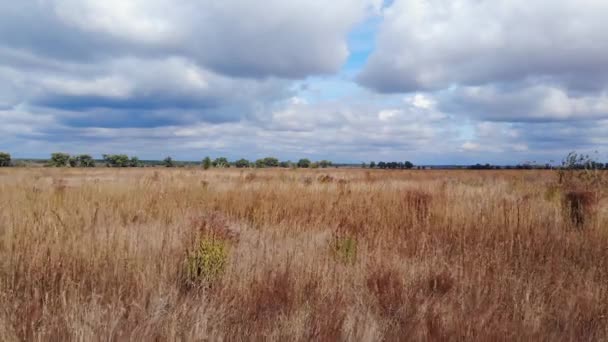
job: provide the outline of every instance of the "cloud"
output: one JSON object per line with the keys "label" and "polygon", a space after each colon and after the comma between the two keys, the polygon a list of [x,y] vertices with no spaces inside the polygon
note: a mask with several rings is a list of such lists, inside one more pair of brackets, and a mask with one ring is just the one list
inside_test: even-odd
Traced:
{"label": "cloud", "polygon": [[221,74],[240,77],[264,77],[301,78],[308,75],[337,72],[348,56],[347,35],[352,27],[379,6],[375,0],[338,0],[329,2],[316,0],[298,0],[287,2],[280,0],[265,1],[262,7],[259,2],[247,0],[187,0],[178,2],[165,0],[102,1],[90,0],[26,0],[0,4],[0,37],[5,48],[19,51],[24,50],[58,60],[68,60],[82,62],[120,58],[134,54],[140,57],[159,57],[179,56],[191,59],[198,66]]}
{"label": "cloud", "polygon": [[530,81],[540,81],[570,90],[596,90],[604,87],[608,78],[608,70],[605,66],[608,59],[608,41],[604,34],[608,29],[608,23],[605,19],[608,9],[608,2],[600,0],[531,1],[517,0],[481,1],[476,0],[396,0],[392,6],[384,10],[384,18],[377,40],[377,47],[359,77],[361,83],[380,92],[406,92],[443,89],[453,86],[476,86],[501,82]]}

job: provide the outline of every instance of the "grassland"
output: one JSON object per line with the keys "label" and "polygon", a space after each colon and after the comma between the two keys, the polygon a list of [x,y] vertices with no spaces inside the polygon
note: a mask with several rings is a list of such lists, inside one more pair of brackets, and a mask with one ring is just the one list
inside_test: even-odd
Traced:
{"label": "grassland", "polygon": [[546,171],[230,170],[170,169],[0,169],[0,341],[35,340],[290,340],[548,340],[608,340],[608,205],[603,198],[592,212],[586,213],[584,225],[575,226],[563,204],[562,190],[554,185],[556,174]]}

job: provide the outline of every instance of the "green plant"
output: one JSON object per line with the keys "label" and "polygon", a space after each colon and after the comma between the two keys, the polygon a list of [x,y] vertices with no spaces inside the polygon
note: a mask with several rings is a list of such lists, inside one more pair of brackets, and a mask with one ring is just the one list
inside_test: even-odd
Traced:
{"label": "green plant", "polygon": [[11,166],[11,155],[7,153],[3,152],[0,152],[0,167],[6,167]]}
{"label": "green plant", "polygon": [[204,170],[208,170],[212,165],[212,161],[211,161],[210,157],[206,156],[202,161],[202,166]]}
{"label": "green plant", "polygon": [[189,253],[186,264],[188,280],[192,283],[210,283],[220,278],[225,271],[228,257],[228,248],[226,242],[220,239],[206,237],[201,239],[197,244],[195,250]]}
{"label": "green plant", "polygon": [[172,157],[168,156],[163,161],[163,165],[166,167],[174,167],[175,165],[173,161]]}
{"label": "green plant", "polygon": [[249,167],[250,163],[247,159],[240,159],[235,162],[235,166],[238,168],[245,168]]}
{"label": "green plant", "polygon": [[70,159],[71,159],[69,154],[57,152],[58,153],[52,153],[51,158],[49,162],[49,165],[53,167],[65,167],[69,165],[70,163]]}
{"label": "green plant", "polygon": [[303,158],[298,161],[297,166],[300,168],[309,168],[311,165],[311,161],[309,159]]}
{"label": "green plant", "polygon": [[353,237],[349,236],[345,236],[335,235],[332,240],[331,247],[332,253],[337,260],[346,264],[354,264],[357,258],[357,254],[358,246],[357,240]]}

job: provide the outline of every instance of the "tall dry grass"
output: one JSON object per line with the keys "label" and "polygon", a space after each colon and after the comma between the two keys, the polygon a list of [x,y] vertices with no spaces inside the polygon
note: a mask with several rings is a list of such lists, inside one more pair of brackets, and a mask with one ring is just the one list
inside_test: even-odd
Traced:
{"label": "tall dry grass", "polygon": [[[608,340],[608,216],[604,199],[581,230],[573,225],[559,189],[553,186],[553,174],[543,171],[503,171],[227,170],[208,171],[181,169],[89,170],[23,169],[0,171],[0,341],[35,340],[363,340]],[[222,269],[211,274],[205,267],[208,262]]]}

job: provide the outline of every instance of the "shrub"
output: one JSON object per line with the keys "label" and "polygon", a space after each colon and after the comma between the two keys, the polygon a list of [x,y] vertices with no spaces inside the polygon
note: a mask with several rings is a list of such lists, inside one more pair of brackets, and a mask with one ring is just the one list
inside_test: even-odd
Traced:
{"label": "shrub", "polygon": [[577,227],[582,228],[586,222],[594,216],[596,207],[598,203],[598,199],[596,193],[589,191],[568,191],[564,197],[564,202],[565,210],[568,214],[571,223]]}
{"label": "shrub", "polygon": [[168,156],[163,161],[163,165],[166,167],[174,167],[175,165],[173,161],[172,157]]}
{"label": "shrub", "polygon": [[110,155],[104,154],[103,157],[107,167],[126,167],[130,166],[130,161],[128,156],[123,154],[114,155]]}
{"label": "shrub", "polygon": [[346,264],[354,264],[357,258],[357,254],[358,246],[357,240],[353,237],[347,236],[334,235],[331,243],[331,247],[332,253],[337,260]]}
{"label": "shrub", "polygon": [[297,164],[298,167],[303,168],[309,168],[311,165],[311,161],[309,159],[303,158],[305,159],[300,159]]}
{"label": "shrub", "polygon": [[278,167],[279,165],[279,161],[277,158],[271,157],[267,157],[263,159],[263,164],[264,162],[265,167]]}
{"label": "shrub", "polygon": [[11,156],[9,153],[1,152],[0,153],[0,167],[7,167],[11,166]]}
{"label": "shrub", "polygon": [[52,153],[51,158],[49,162],[49,165],[53,167],[65,167],[69,165],[70,163],[70,159],[71,159],[69,154],[65,153],[55,152],[57,153]]}
{"label": "shrub", "polygon": [[219,168],[223,168],[230,167],[229,161],[224,157],[218,157],[212,162],[213,166]]}
{"label": "shrub", "polygon": [[250,162],[248,160],[244,159],[240,159],[235,162],[235,167],[240,168],[248,168],[250,164]]}
{"label": "shrub", "polygon": [[95,167],[95,161],[90,155],[86,154],[82,154],[77,157],[79,166],[82,167]]}
{"label": "shrub", "polygon": [[211,161],[210,157],[206,156],[202,161],[202,166],[204,170],[208,170],[212,165],[212,161]]}
{"label": "shrub", "polygon": [[228,250],[225,240],[206,237],[199,241],[195,250],[188,254],[186,265],[187,280],[192,284],[201,283],[212,283],[222,276],[226,268],[228,256]]}

